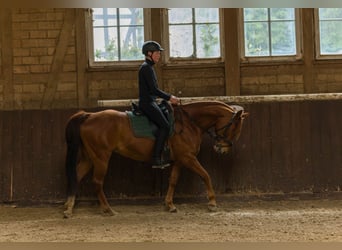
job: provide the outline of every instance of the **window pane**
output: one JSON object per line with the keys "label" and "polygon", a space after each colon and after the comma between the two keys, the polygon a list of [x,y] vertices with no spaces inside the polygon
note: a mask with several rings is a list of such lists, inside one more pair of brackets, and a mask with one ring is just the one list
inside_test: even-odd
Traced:
{"label": "window pane", "polygon": [[106,61],[117,60],[118,58],[117,47],[118,49],[117,40],[117,29],[115,28],[98,28],[94,29],[94,56],[96,61]]}
{"label": "window pane", "polygon": [[103,10],[105,9],[101,8],[94,8],[93,11],[93,15],[103,15]]}
{"label": "window pane", "polygon": [[263,22],[259,22],[261,23],[246,23],[245,26],[245,52],[246,56],[266,56],[270,55],[269,50],[269,34],[268,27],[267,23]]}
{"label": "window pane", "polygon": [[104,25],[104,20],[102,19],[94,19],[93,23],[93,27],[103,27]]}
{"label": "window pane", "polygon": [[93,16],[93,27],[97,27],[99,26],[103,27],[104,26],[117,26],[117,19],[116,12],[111,11],[108,9],[104,9],[100,8],[102,9],[94,9]]}
{"label": "window pane", "polygon": [[319,14],[320,20],[338,19],[342,19],[342,8],[320,8],[319,10]]}
{"label": "window pane", "polygon": [[271,20],[294,20],[294,9],[292,8],[271,8],[270,10],[271,16]]}
{"label": "window pane", "polygon": [[169,30],[170,40],[170,51],[170,55],[173,57],[189,57],[193,55],[193,35],[192,26],[190,25],[183,25],[179,26],[170,26]]}
{"label": "window pane", "polygon": [[109,14],[107,15],[112,15],[113,16],[114,15],[116,19],[117,11],[117,9],[115,8],[104,8],[103,10]]}
{"label": "window pane", "polygon": [[120,25],[143,25],[143,9],[131,8],[123,8],[125,9],[120,9]]}
{"label": "window pane", "polygon": [[192,9],[190,8],[172,8],[174,9],[169,9],[168,15],[169,13],[169,24],[176,24],[187,23],[191,23],[192,21]]}
{"label": "window pane", "polygon": [[244,21],[267,21],[268,19],[268,13],[266,8],[245,8],[244,11]]}
{"label": "window pane", "polygon": [[170,57],[182,57],[207,58],[220,57],[220,43],[219,8],[175,8],[173,9],[169,9],[169,33]]}
{"label": "window pane", "polygon": [[342,23],[342,9],[338,8],[320,8],[319,11],[319,16],[320,22],[319,20],[320,38],[320,48],[321,54],[342,54],[342,31],[341,27]]}
{"label": "window pane", "polygon": [[320,36],[321,54],[342,54],[342,22],[340,21],[321,21],[320,24]]}
{"label": "window pane", "polygon": [[109,61],[132,60],[142,60],[143,56],[141,53],[141,49],[144,39],[144,33],[143,8],[124,8],[120,9],[114,8],[95,8],[93,11],[93,27],[94,61]]}
{"label": "window pane", "polygon": [[295,8],[244,8],[244,24],[245,56],[283,56],[287,55],[291,56],[297,54],[296,41]]}
{"label": "window pane", "polygon": [[205,25],[198,25],[196,26],[197,44],[197,57],[200,58],[219,57],[220,55],[219,33],[219,26],[216,24],[207,24]]}
{"label": "window pane", "polygon": [[272,39],[271,38],[272,47],[271,54],[277,56],[286,55],[295,55],[296,53],[296,48],[295,35],[294,37],[295,31],[295,27],[294,22],[273,22],[271,26],[271,33]]}
{"label": "window pane", "polygon": [[144,58],[141,52],[141,49],[143,41],[143,31],[144,33],[143,27],[125,27],[120,29],[121,44],[120,59],[123,60],[133,60],[142,59]]}
{"label": "window pane", "polygon": [[219,12],[217,8],[196,8],[195,11],[195,22],[198,23],[214,23],[212,22],[218,23],[219,21]]}

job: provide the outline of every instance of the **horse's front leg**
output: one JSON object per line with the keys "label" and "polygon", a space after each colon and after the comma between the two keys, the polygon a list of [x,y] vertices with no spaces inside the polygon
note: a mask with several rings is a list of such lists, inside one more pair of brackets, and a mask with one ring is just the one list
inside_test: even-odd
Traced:
{"label": "horse's front leg", "polygon": [[165,203],[166,209],[170,212],[177,212],[177,208],[175,206],[173,202],[174,193],[175,189],[178,179],[180,172],[180,164],[179,166],[176,162],[172,167],[172,169],[169,180],[169,184],[167,193],[165,199]]}
{"label": "horse's front leg", "polygon": [[190,156],[184,163],[184,165],[196,173],[201,177],[205,184],[207,188],[207,196],[209,201],[208,204],[208,209],[211,211],[216,211],[217,209],[216,196],[213,188],[211,179],[208,173],[199,162],[195,156]]}

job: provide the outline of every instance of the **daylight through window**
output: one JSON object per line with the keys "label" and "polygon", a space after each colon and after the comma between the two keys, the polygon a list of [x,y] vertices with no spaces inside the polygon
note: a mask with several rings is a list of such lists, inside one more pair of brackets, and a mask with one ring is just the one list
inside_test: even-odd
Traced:
{"label": "daylight through window", "polygon": [[319,18],[320,50],[320,54],[323,55],[342,54],[342,9],[340,8],[320,8],[319,11]]}
{"label": "daylight through window", "polygon": [[95,62],[108,61],[119,61],[140,60],[144,58],[141,52],[141,47],[144,41],[144,29],[143,8],[93,8],[93,46],[94,60]]}
{"label": "daylight through window", "polygon": [[295,13],[295,9],[291,8],[243,8],[244,34],[244,40],[245,56],[253,57],[272,56],[285,56],[296,55],[296,36]]}
{"label": "daylight through window", "polygon": [[219,16],[219,9],[215,8],[171,8],[168,13],[170,54],[170,57],[195,58],[215,58],[220,57],[220,39]]}

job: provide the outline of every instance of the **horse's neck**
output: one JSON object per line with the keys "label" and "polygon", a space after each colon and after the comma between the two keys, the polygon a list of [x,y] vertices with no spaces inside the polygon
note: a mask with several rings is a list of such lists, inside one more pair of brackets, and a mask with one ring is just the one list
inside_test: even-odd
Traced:
{"label": "horse's neck", "polygon": [[206,102],[204,103],[195,103],[191,105],[188,106],[187,111],[188,112],[190,117],[194,120],[197,125],[206,130],[207,129],[214,125],[219,118],[224,116],[227,115],[227,112],[232,112],[228,107],[223,104],[221,104],[214,102]]}

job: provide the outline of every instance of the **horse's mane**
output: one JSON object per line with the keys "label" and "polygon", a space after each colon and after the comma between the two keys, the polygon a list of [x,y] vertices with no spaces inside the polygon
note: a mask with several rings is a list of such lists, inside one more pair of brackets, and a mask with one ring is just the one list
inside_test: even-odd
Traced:
{"label": "horse's mane", "polygon": [[220,105],[218,106],[222,106],[226,108],[231,112],[233,113],[237,110],[243,109],[243,108],[237,105],[229,105],[221,101],[195,101],[190,103],[182,104],[182,105],[184,108],[189,107],[193,107],[198,108],[198,106],[202,106],[206,107],[216,105],[214,106]]}

